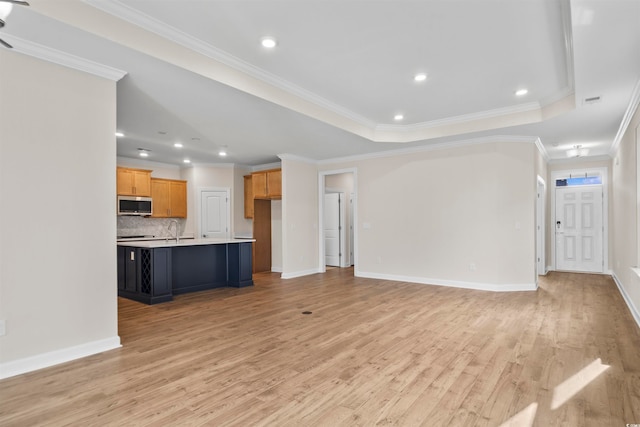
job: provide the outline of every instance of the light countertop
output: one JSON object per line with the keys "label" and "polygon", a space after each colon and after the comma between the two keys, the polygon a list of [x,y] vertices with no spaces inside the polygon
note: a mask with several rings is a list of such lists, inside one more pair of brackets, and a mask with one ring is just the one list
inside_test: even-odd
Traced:
{"label": "light countertop", "polygon": [[256,239],[213,238],[200,238],[196,239],[181,239],[177,244],[175,239],[149,240],[121,241],[116,242],[118,246],[123,246],[143,248],[154,248],[187,246],[210,245],[236,243],[247,243],[254,242]]}

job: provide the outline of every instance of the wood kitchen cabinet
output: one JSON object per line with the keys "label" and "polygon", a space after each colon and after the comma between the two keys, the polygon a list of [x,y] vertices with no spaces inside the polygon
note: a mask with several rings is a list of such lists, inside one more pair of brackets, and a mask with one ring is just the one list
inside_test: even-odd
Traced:
{"label": "wood kitchen cabinet", "polygon": [[138,169],[118,167],[117,170],[117,195],[132,196],[151,196],[151,170]]}
{"label": "wood kitchen cabinet", "polygon": [[186,181],[154,178],[151,181],[151,195],[153,202],[152,217],[161,218],[186,218],[187,214],[187,190]]}
{"label": "wood kitchen cabinet", "polygon": [[244,217],[251,220],[254,216],[254,202],[252,182],[252,175],[245,175],[244,178]]}
{"label": "wood kitchen cabinet", "polygon": [[253,199],[280,199],[282,195],[282,186],[281,169],[274,169],[276,170],[271,170],[256,172],[252,173],[252,181]]}

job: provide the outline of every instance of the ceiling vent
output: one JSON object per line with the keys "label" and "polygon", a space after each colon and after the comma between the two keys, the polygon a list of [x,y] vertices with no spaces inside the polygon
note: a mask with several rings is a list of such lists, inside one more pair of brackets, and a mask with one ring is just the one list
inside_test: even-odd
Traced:
{"label": "ceiling vent", "polygon": [[588,105],[598,103],[601,101],[601,96],[593,96],[595,97],[590,97],[586,98],[583,100],[583,104]]}

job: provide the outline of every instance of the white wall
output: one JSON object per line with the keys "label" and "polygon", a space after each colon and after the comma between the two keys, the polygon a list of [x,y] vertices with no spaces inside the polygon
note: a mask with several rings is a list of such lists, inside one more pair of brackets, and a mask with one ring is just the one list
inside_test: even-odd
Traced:
{"label": "white wall", "polygon": [[251,219],[246,219],[244,216],[244,175],[251,175],[251,168],[237,165],[234,168],[234,189],[233,193],[234,203],[234,235],[247,236],[252,236],[253,232],[253,223]]}
{"label": "white wall", "polygon": [[535,244],[536,163],[538,154],[534,144],[517,142],[497,142],[333,164],[322,164],[322,170],[357,169],[358,257],[355,275],[494,290],[536,289]]}
{"label": "white wall", "polygon": [[282,258],[282,278],[289,278],[319,272],[318,255],[318,173],[317,165],[283,155],[282,166]]}
{"label": "white wall", "polygon": [[282,230],[282,200],[271,200],[271,243],[272,248],[271,252],[272,256],[271,267],[271,272],[282,272]]}
{"label": "white wall", "polygon": [[610,265],[615,279],[636,321],[640,327],[640,277],[631,269],[638,266],[638,222],[638,192],[636,176],[638,172],[637,150],[640,143],[640,109],[638,109],[630,123],[615,154],[612,167],[612,180],[613,194],[611,198],[612,206],[611,226],[613,261]]}
{"label": "white wall", "polygon": [[13,375],[119,346],[117,331],[117,310],[115,178],[116,158],[116,86],[114,82],[2,49],[0,53],[0,217],[0,320],[6,321],[6,335],[0,337],[0,378]]}

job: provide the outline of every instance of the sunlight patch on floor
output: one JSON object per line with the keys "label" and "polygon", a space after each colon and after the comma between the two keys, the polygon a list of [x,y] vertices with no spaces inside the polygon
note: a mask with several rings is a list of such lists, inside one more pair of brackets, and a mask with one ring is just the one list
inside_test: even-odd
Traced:
{"label": "sunlight patch on floor", "polygon": [[565,403],[606,370],[610,366],[602,364],[601,359],[599,358],[554,388],[553,396],[551,404],[551,409],[553,410],[557,409]]}
{"label": "sunlight patch on floor", "polygon": [[499,426],[502,427],[529,427],[533,426],[534,421],[538,407],[538,403],[534,402],[515,415],[504,423]]}

